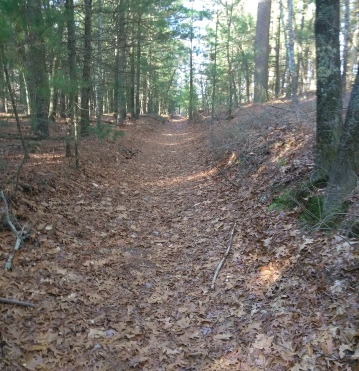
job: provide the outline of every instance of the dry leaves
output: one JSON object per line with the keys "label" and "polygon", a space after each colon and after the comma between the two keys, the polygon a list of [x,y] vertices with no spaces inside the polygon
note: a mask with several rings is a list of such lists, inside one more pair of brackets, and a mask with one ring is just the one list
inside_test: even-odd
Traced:
{"label": "dry leaves", "polygon": [[[299,133],[269,128],[261,135],[269,140],[288,144],[272,147],[272,153],[263,155],[260,167],[249,163],[244,171],[240,162],[229,165],[229,178],[237,183],[239,188],[232,187],[227,180],[210,172],[213,166],[206,164],[208,135],[206,127],[189,125],[182,120],[161,126],[140,124],[126,127],[124,146],[142,150],[130,160],[116,158],[117,144],[100,142],[89,138],[82,143],[83,166],[80,172],[65,171],[61,164],[41,164],[42,174],[51,174],[52,184],[40,193],[23,196],[16,207],[23,218],[32,221],[33,234],[16,258],[14,272],[0,272],[0,295],[37,303],[35,310],[1,304],[0,367],[5,370],[30,369],[165,370],[358,370],[358,271],[342,269],[355,265],[359,257],[357,241],[345,241],[339,236],[303,234],[298,226],[295,212],[268,211],[268,202],[260,201],[274,183],[299,172],[297,163],[308,155],[304,146],[296,146],[296,140],[287,140]],[[230,254],[217,279],[215,292],[209,290],[214,271],[225,250],[233,221],[238,227]],[[1,262],[5,259],[11,247],[11,233],[1,232]],[[285,155],[288,150],[295,166],[289,161],[285,171],[277,167],[272,158]],[[31,162],[25,170],[35,178],[40,176]],[[253,145],[251,158],[258,153]]]}

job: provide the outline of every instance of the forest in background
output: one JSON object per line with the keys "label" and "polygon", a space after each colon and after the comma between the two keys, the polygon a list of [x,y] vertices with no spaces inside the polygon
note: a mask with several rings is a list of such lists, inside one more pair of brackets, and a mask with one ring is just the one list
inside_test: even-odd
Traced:
{"label": "forest in background", "polygon": [[[230,116],[232,110],[244,103],[306,94],[316,90],[315,38],[314,34],[315,4],[312,0],[284,1],[260,1],[258,10],[250,12],[247,3],[239,0],[207,2],[198,11],[198,5],[188,0],[184,5],[182,1],[98,0],[73,1],[51,0],[18,1],[0,0],[1,39],[0,112],[12,111],[4,69],[8,70],[10,83],[16,97],[20,113],[33,115],[33,130],[48,136],[48,130],[43,122],[60,116],[75,117],[83,133],[89,124],[89,117],[96,116],[100,123],[102,113],[113,113],[120,124],[128,115],[135,119],[141,114],[182,114],[191,117],[199,110],[226,107]],[[355,77],[357,65],[358,30],[358,2],[353,0],[341,1],[340,23],[341,65],[344,91],[350,89]]]}
{"label": "forest in background", "polygon": [[194,1],[78,0],[0,0],[0,263],[0,368],[6,370],[71,369],[125,370],[292,370],[359,370],[358,322],[359,305],[358,198],[359,148],[358,1],[320,0],[313,1],[275,0],[243,1]]}
{"label": "forest in background", "polygon": [[[137,120],[142,114],[157,117],[179,114],[187,116],[191,122],[195,115],[203,113],[210,115],[212,129],[217,112],[225,110],[228,120],[243,104],[264,102],[276,98],[288,99],[296,106],[298,122],[300,118],[298,107],[299,98],[315,92],[317,99],[317,129],[315,169],[311,179],[315,187],[329,185],[323,204],[328,226],[338,224],[337,217],[347,209],[346,198],[356,186],[356,174],[359,167],[357,156],[357,118],[359,99],[354,81],[358,68],[358,1],[259,0],[256,8],[239,0],[206,2],[199,7],[192,1],[163,1],[159,2],[131,0],[112,1],[100,0],[73,1],[20,1],[0,0],[1,37],[0,52],[2,71],[0,82],[0,111],[14,115],[24,152],[23,163],[29,156],[21,127],[20,114],[30,119],[30,133],[39,139],[50,137],[50,124],[62,119],[68,126],[62,137],[66,144],[66,157],[74,157],[76,168],[80,166],[79,144],[81,137],[111,131],[104,121],[104,114],[111,115],[116,126],[123,125],[126,119]],[[347,92],[352,91],[347,115],[343,113],[343,100]]]}

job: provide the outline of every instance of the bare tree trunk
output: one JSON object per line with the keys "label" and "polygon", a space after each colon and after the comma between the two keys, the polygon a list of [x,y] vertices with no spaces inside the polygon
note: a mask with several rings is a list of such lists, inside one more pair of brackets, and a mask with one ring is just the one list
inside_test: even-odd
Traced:
{"label": "bare tree trunk", "polygon": [[190,121],[193,119],[194,101],[194,94],[193,77],[194,73],[193,72],[193,36],[194,38],[193,31],[193,0],[190,2],[192,3],[190,27],[190,54],[189,67],[190,71],[189,86],[189,102],[188,113],[188,117]]}
{"label": "bare tree trunk", "polygon": [[83,71],[82,75],[83,79],[82,83],[81,100],[81,120],[80,125],[81,135],[87,135],[90,124],[90,111],[89,106],[91,91],[92,84],[91,79],[91,64],[92,54],[91,37],[91,33],[92,0],[84,0],[85,13],[84,24],[84,50]]}
{"label": "bare tree trunk", "polygon": [[347,79],[348,55],[349,47],[348,49],[349,37],[349,33],[350,11],[350,0],[345,0],[344,3],[344,15],[343,26],[344,24],[343,31],[343,41],[342,72],[342,92],[345,96],[346,91]]}
{"label": "bare tree trunk", "polygon": [[312,179],[315,183],[324,185],[329,176],[336,154],[341,133],[341,111],[342,107],[341,90],[340,58],[339,39],[339,0],[317,0],[315,28],[316,45],[317,85],[317,127],[315,167]]}
{"label": "bare tree trunk", "polygon": [[255,60],[254,89],[254,102],[262,102],[268,100],[268,72],[269,50],[269,32],[270,26],[271,4],[271,0],[259,0],[258,3],[257,19],[255,43]]}
{"label": "bare tree trunk", "polygon": [[135,117],[137,120],[139,117],[141,108],[140,105],[140,83],[141,61],[141,21],[142,17],[141,13],[138,14],[137,31],[137,38],[136,43],[137,41],[136,50],[136,85],[135,102],[136,106]]}
{"label": "bare tree trunk", "polygon": [[306,71],[306,69],[304,63],[303,64],[304,59],[303,54],[304,54],[303,47],[303,34],[305,22],[305,15],[307,11],[307,0],[303,0],[303,4],[301,16],[300,31],[300,36],[298,39],[298,54],[296,68],[296,74],[298,83],[298,87],[299,93],[303,93],[304,91],[304,81],[306,81],[305,75]]}
{"label": "bare tree trunk", "polygon": [[102,0],[98,0],[98,35],[97,44],[98,48],[97,53],[98,51],[97,62],[97,83],[96,87],[97,103],[96,108],[97,106],[97,125],[100,126],[102,122],[103,110],[103,79],[102,56],[102,35],[103,31],[102,16]]}
{"label": "bare tree trunk", "polygon": [[37,28],[42,21],[42,4],[41,0],[27,0],[26,7],[27,25],[27,29],[29,45],[26,55],[28,74],[28,88],[29,88],[33,130],[39,135],[45,138],[49,137],[48,113],[49,107],[49,99],[50,95],[48,77],[46,71],[46,53],[43,33]]}
{"label": "bare tree trunk", "polygon": [[348,197],[357,185],[357,174],[359,170],[359,118],[359,71],[358,71],[353,89],[351,95],[341,138],[337,154],[330,175],[326,191],[324,203],[324,214],[326,217],[326,224],[330,226],[333,223],[341,220],[343,211],[344,213],[346,208],[345,203]]}
{"label": "bare tree trunk", "polygon": [[228,77],[229,93],[228,112],[228,116],[230,119],[232,115],[233,105],[233,88],[234,84],[233,77],[232,64],[230,52],[231,29],[232,22],[233,6],[233,1],[231,4],[228,10],[228,5],[226,1],[226,7],[225,5],[226,10],[227,30],[226,35],[227,33],[226,46],[226,54],[228,70]]}
{"label": "bare tree trunk", "polygon": [[275,59],[275,98],[278,98],[280,94],[280,37],[281,33],[280,20],[280,16],[278,16],[277,21],[277,31],[276,38]]}
{"label": "bare tree trunk", "polygon": [[70,139],[72,135],[71,130],[72,126],[74,128],[75,150],[75,156],[76,168],[79,168],[78,136],[76,117],[76,101],[77,87],[76,64],[76,55],[75,32],[74,7],[74,0],[66,0],[67,27],[68,33],[68,41],[67,45],[68,51],[68,68],[69,76],[71,84],[69,95],[69,116],[70,120],[68,138],[66,144],[66,155],[71,158]]}
{"label": "bare tree trunk", "polygon": [[11,82],[8,70],[6,59],[6,57],[3,45],[0,44],[0,56],[3,63],[3,67],[5,76],[6,83],[9,95],[10,95],[12,106],[15,117],[17,127],[21,140],[22,145],[24,152],[24,158],[25,160],[30,158],[22,131],[15,98],[15,95],[11,85]]}
{"label": "bare tree trunk", "polygon": [[[250,81],[250,77],[251,75],[249,66],[248,62],[248,58],[242,47],[241,43],[239,41],[238,46],[240,51],[242,55],[243,62],[242,63],[244,66],[245,75],[246,87],[246,100],[248,104],[250,101],[250,85],[251,85]],[[239,82],[239,86],[241,85]]]}
{"label": "bare tree trunk", "polygon": [[211,144],[214,145],[214,139],[215,141],[214,134],[214,126],[215,106],[216,85],[216,79],[217,59],[217,46],[218,30],[219,16],[217,11],[216,19],[215,40],[214,50],[213,57],[214,55],[213,62],[213,80],[212,87],[211,108]]}
{"label": "bare tree trunk", "polygon": [[23,73],[21,73],[24,84],[26,99],[26,112],[29,116],[31,113],[31,106],[30,102],[28,86],[24,71],[21,72]]}
{"label": "bare tree trunk", "polygon": [[[131,49],[130,64],[130,76],[129,97],[129,110],[130,112],[131,118],[135,118],[135,49],[134,44]],[[134,40],[131,41],[134,43]]]}
{"label": "bare tree trunk", "polygon": [[53,122],[55,122],[56,118],[57,98],[58,98],[57,89],[54,85],[53,81],[54,77],[59,65],[59,59],[55,56],[52,62],[51,71],[51,79],[50,96],[49,117],[49,119]]}
{"label": "bare tree trunk", "polygon": [[58,44],[55,45],[52,49],[52,55],[51,62],[49,70],[50,70],[50,94],[49,117],[49,121],[56,122],[56,117],[58,102],[59,93],[58,89],[55,85],[55,79],[57,71],[59,70],[61,59],[59,56],[60,51],[59,50],[63,37],[64,30],[65,26],[65,18],[60,18],[62,19],[58,22],[57,37]]}
{"label": "bare tree trunk", "polygon": [[288,0],[288,29],[289,37],[288,50],[289,68],[291,76],[291,81],[292,101],[294,104],[298,104],[297,90],[297,86],[298,82],[297,81],[298,77],[296,73],[295,59],[294,52],[295,48],[294,47],[294,40],[293,17],[293,0]]}
{"label": "bare tree trunk", "polygon": [[287,54],[287,61],[289,72],[289,82],[291,89],[291,93],[288,92],[288,96],[291,94],[292,102],[296,104],[298,103],[297,92],[297,80],[295,63],[294,58],[294,41],[293,18],[293,5],[292,0],[288,0],[288,35],[287,32],[287,28],[284,15],[283,2],[284,1],[280,0],[280,11],[285,42]]}
{"label": "bare tree trunk", "polygon": [[125,20],[124,9],[124,0],[120,0],[118,4],[117,15],[116,19],[117,25],[116,49],[115,62],[115,74],[114,79],[115,83],[114,88],[114,100],[116,121],[117,125],[122,125],[126,117],[126,108],[125,87],[126,75],[125,77],[126,61],[126,53],[125,49],[126,45]]}

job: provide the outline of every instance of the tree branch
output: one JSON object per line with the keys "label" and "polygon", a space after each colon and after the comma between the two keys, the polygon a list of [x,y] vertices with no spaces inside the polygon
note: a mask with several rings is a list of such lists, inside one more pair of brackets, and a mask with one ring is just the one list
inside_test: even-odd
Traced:
{"label": "tree branch", "polygon": [[23,226],[20,232],[19,232],[11,221],[9,212],[7,200],[5,196],[3,189],[0,193],[0,197],[1,197],[4,203],[5,207],[5,217],[8,224],[14,234],[15,234],[16,240],[13,252],[10,254],[5,264],[5,270],[11,270],[12,268],[12,261],[16,252],[20,247],[23,240],[23,236],[24,228]]}
{"label": "tree branch", "polygon": [[32,307],[32,308],[36,306],[35,304],[27,302],[25,302],[13,299],[1,298],[0,296],[0,303],[11,304],[27,307]]}
{"label": "tree branch", "polygon": [[213,290],[215,289],[215,282],[220,270],[222,267],[226,259],[230,252],[232,244],[233,237],[236,225],[236,223],[234,223],[234,224],[231,231],[229,241],[227,247],[227,249],[223,257],[217,266],[212,282],[210,289]]}

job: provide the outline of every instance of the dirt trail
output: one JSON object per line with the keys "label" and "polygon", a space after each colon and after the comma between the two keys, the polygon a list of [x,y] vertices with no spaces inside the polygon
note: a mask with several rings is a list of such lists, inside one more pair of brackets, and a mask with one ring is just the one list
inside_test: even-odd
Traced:
{"label": "dirt trail", "polygon": [[[214,268],[223,255],[234,216],[229,212],[233,205],[227,205],[224,199],[218,204],[218,189],[206,168],[203,153],[206,141],[203,129],[191,126],[183,119],[177,118],[163,126],[155,128],[142,137],[133,136],[135,146],[142,145],[138,156],[129,162],[129,168],[123,169],[127,196],[120,205],[126,209],[129,232],[118,249],[111,249],[111,260],[122,266],[118,273],[121,277],[120,286],[117,290],[117,310],[124,314],[120,318],[121,325],[104,317],[108,321],[107,328],[116,328],[123,342],[110,341],[115,349],[120,349],[124,354],[106,354],[107,361],[118,367],[125,358],[129,361],[121,366],[126,370],[129,365],[149,370],[190,369],[202,370],[204,366],[213,363],[212,356],[224,350],[215,348],[224,340],[217,338],[217,345],[210,344],[212,329],[209,325],[217,322],[221,310],[219,305],[213,312],[208,304],[216,295],[209,291]],[[101,300],[106,302],[110,299],[105,295]],[[119,191],[124,183],[118,181]],[[97,279],[99,289],[103,284]]]}
{"label": "dirt trail", "polygon": [[[214,362],[209,358],[218,352],[215,345],[207,343],[206,339],[213,330],[209,325],[218,321],[219,306],[213,312],[209,304],[216,295],[209,292],[210,285],[214,269],[223,255],[234,215],[229,212],[234,207],[229,199],[218,200],[218,189],[206,167],[202,149],[207,145],[203,130],[189,125],[185,120],[179,118],[173,120],[158,131],[143,139],[142,149],[135,166],[137,171],[130,179],[135,185],[130,200],[137,206],[132,206],[139,212],[138,220],[134,222],[133,244],[132,248],[126,247],[129,258],[130,273],[135,279],[124,282],[124,286],[132,292],[130,305],[144,336],[141,348],[135,345],[138,353],[130,362],[134,364],[144,362],[145,369],[193,369],[200,370]],[[143,244],[139,247],[136,246],[138,239]]]}
{"label": "dirt trail", "polygon": [[[215,175],[216,166],[209,161],[208,126],[197,124],[189,124],[179,116],[163,125],[147,117],[124,127],[126,135],[117,141],[105,142],[92,137],[83,140],[81,150],[82,165],[80,171],[73,170],[56,149],[32,157],[23,170],[22,181],[33,184],[31,193],[22,191],[20,201],[12,206],[18,217],[32,222],[32,235],[15,257],[13,272],[0,271],[0,296],[29,301],[37,305],[34,309],[0,304],[0,370],[147,370],[206,371],[229,370],[349,370],[354,361],[354,326],[358,305],[355,274],[350,269],[343,273],[343,267],[352,266],[354,246],[336,236],[325,235],[307,236],[297,226],[298,211],[271,211],[268,207],[274,187],[298,176],[298,165],[290,160],[301,137],[297,132],[268,126],[265,138],[261,127],[249,148],[242,148],[237,162],[226,168],[225,177]],[[213,274],[226,249],[231,229],[236,221],[237,227],[230,254],[217,279],[215,291],[210,290]],[[0,260],[5,261],[14,243],[12,231],[0,231]],[[286,154],[288,166],[278,166],[278,160]],[[267,146],[264,152],[260,138]],[[289,143],[285,153],[283,143]]]}
{"label": "dirt trail", "polygon": [[[209,304],[216,295],[208,291],[215,266],[223,256],[233,219],[229,209],[234,207],[219,199],[219,190],[205,167],[206,136],[202,128],[189,125],[184,119],[177,117],[163,125],[143,124],[127,128],[125,137],[116,155],[117,144],[102,144],[96,141],[83,146],[84,167],[80,173],[67,173],[67,167],[63,167],[63,178],[50,193],[43,193],[23,201],[32,207],[33,223],[36,233],[33,246],[29,243],[17,256],[15,271],[3,275],[1,285],[6,295],[10,294],[20,299],[26,297],[38,306],[33,310],[19,310],[15,307],[4,307],[3,342],[7,347],[4,368],[10,370],[25,367],[32,369],[44,364],[46,369],[81,369],[126,370],[133,368],[141,370],[201,370],[224,352],[221,337],[213,342],[214,325],[219,319],[221,300],[211,310]],[[119,154],[122,148],[140,150],[130,159],[125,159]],[[11,233],[7,244],[11,246]]]}

